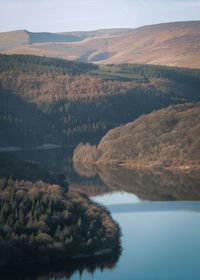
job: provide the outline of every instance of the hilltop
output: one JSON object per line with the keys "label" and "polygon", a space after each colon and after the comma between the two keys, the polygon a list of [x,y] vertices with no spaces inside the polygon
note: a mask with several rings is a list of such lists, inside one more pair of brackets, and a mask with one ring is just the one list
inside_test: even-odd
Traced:
{"label": "hilltop", "polygon": [[43,56],[57,57],[67,59],[104,64],[134,63],[176,66],[195,68],[200,68],[200,21],[192,21],[190,22],[182,22],[166,23],[140,27],[135,29],[116,29],[100,30],[88,32],[45,33],[33,33],[23,30],[10,32],[0,33],[0,51],[9,54],[31,54]]}
{"label": "hilltop", "polygon": [[133,122],[115,128],[109,131],[102,139],[97,147],[89,144],[79,144],[74,152],[73,159],[74,162],[91,163],[98,165],[114,165],[132,169],[150,169],[156,167],[172,169],[188,170],[192,168],[196,169],[200,167],[200,151],[199,147],[200,131],[199,117],[200,109],[200,102],[173,106],[153,112],[148,115],[143,115]]}
{"label": "hilltop", "polygon": [[6,51],[30,45],[36,44],[57,42],[61,43],[62,42],[80,42],[84,40],[89,38],[93,38],[111,36],[117,35],[121,33],[127,29],[108,29],[106,30],[91,31],[69,32],[58,33],[42,32],[30,32],[26,30],[19,30],[7,32],[1,32],[0,35],[0,51]]}

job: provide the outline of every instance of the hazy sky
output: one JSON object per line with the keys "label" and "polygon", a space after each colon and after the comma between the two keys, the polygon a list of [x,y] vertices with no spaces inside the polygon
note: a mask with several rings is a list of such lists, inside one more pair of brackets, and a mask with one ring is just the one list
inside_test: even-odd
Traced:
{"label": "hazy sky", "polygon": [[124,27],[133,28],[145,25],[154,24],[164,22],[195,20],[200,20],[200,0],[0,0],[0,32],[13,30],[24,29],[31,31],[49,31],[54,32],[80,30],[92,30],[104,28],[111,28]]}

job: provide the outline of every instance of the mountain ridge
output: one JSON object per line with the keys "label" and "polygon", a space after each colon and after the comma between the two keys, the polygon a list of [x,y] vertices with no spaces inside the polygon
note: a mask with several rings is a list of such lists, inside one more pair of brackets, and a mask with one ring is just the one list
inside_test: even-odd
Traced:
{"label": "mountain ridge", "polygon": [[[7,32],[1,32],[0,35],[0,51],[7,51],[11,49],[16,49],[14,48],[22,46],[21,47],[39,43],[57,42],[74,42],[81,41],[88,38],[100,37],[108,35],[113,36],[111,35],[119,34],[125,30],[129,30],[127,29],[120,28],[118,29],[102,29],[91,31],[82,31],[62,32],[58,32],[54,33],[50,32],[31,32],[27,30],[24,29],[20,30],[15,30]],[[16,37],[19,36],[19,38]]]}
{"label": "mountain ridge", "polygon": [[30,38],[32,38],[31,44],[27,43],[27,38],[21,39],[21,47],[19,39],[14,45],[12,38],[6,43],[5,38],[6,34],[0,33],[0,51],[9,54],[31,54],[43,56],[57,57],[67,59],[104,64],[134,63],[147,64],[163,65],[196,68],[200,68],[200,21],[185,21],[181,22],[177,22],[163,23],[140,27],[135,29],[106,29],[94,31],[82,31],[55,33],[35,33],[27,31]]}

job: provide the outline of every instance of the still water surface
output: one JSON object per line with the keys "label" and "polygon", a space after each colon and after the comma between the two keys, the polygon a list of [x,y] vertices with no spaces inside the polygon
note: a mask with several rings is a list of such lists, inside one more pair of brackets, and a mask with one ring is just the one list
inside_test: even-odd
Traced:
{"label": "still water surface", "polygon": [[[122,211],[125,204],[123,200],[123,206],[119,204],[119,212],[112,214],[113,218],[119,223],[122,233],[122,254],[113,270],[103,270],[105,271],[96,270],[92,275],[85,271],[81,276],[76,272],[69,280],[75,280],[80,279],[84,280],[93,279],[97,280],[104,279],[122,279],[153,280],[158,279],[191,280],[200,278],[200,268],[199,264],[200,252],[200,244],[199,240],[200,232],[200,203],[189,202],[181,206],[181,202],[173,202],[173,209],[176,209],[176,203],[179,204],[176,210],[170,211],[171,202],[167,211],[167,202],[163,202],[165,211],[162,211],[162,203],[153,202],[149,203],[147,211],[120,212],[120,207]],[[95,197],[95,201],[103,203],[103,196]],[[120,195],[118,192],[116,195],[116,202],[118,203]],[[112,203],[114,203],[115,194],[112,194]],[[146,203],[136,201],[133,197],[133,203]],[[105,203],[107,203],[108,196],[105,194]],[[122,201],[126,194],[122,193]],[[157,212],[155,203],[159,206]],[[51,277],[51,280],[56,279]]]}
{"label": "still water surface", "polygon": [[[67,164],[66,159],[71,157],[71,153],[67,156],[60,149],[49,151],[27,151],[23,153],[19,151],[9,155],[9,157],[14,158],[34,160],[40,164],[60,172],[70,173],[72,183],[71,188],[77,188],[84,191],[89,195],[93,194],[92,199],[104,205],[110,210],[113,217],[118,223],[121,229],[122,235],[121,239],[122,247],[122,252],[120,257],[116,257],[116,263],[111,261],[112,265],[105,265],[100,268],[88,269],[87,264],[80,269],[76,268],[70,273],[52,272],[50,268],[42,272],[38,271],[33,267],[31,272],[15,272],[7,271],[0,275],[0,279],[5,280],[17,279],[24,280],[64,280],[68,279],[73,280],[110,280],[114,279],[135,280],[195,280],[200,279],[200,267],[199,263],[200,255],[200,202],[191,202],[193,201],[182,202],[182,200],[192,200],[199,197],[200,192],[199,181],[196,177],[185,175],[176,175],[165,173],[153,174],[149,173],[143,174],[137,174],[128,172],[122,174],[121,171],[110,170],[91,170],[87,171],[81,167],[76,168],[83,174],[86,171],[87,177],[83,177],[83,183],[78,175]],[[99,177],[90,181],[88,175],[96,172]],[[102,183],[98,179],[101,177]]]}

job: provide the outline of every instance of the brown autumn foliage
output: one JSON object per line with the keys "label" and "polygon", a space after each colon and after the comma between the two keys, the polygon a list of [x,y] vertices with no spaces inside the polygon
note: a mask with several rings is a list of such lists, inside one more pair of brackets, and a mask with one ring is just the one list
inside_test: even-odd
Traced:
{"label": "brown autumn foliage", "polygon": [[0,127],[0,141],[2,146],[32,146],[44,143],[57,143],[74,144],[85,142],[97,143],[108,130],[119,125],[132,121],[142,114],[151,112],[169,105],[199,100],[199,89],[200,83],[199,70],[144,65],[130,64],[99,66],[92,64],[81,63],[50,58],[21,55],[0,55]]}
{"label": "brown autumn foliage", "polygon": [[74,76],[69,74],[64,75],[52,73],[35,73],[31,73],[8,72],[2,72],[0,75],[0,83],[4,89],[13,91],[17,93],[22,94],[25,99],[36,102],[45,101],[52,101],[52,99],[60,99],[67,98],[70,100],[75,100],[81,98],[97,97],[107,95],[118,94],[122,94],[127,92],[131,88],[135,87],[135,83],[133,82],[107,81],[87,75]]}
{"label": "brown autumn foliage", "polygon": [[147,82],[143,83],[135,81],[120,81],[104,80],[100,78],[85,74],[79,75],[48,73],[27,73],[11,71],[0,72],[0,83],[3,88],[14,92],[27,100],[37,103],[43,101],[50,102],[54,99],[59,100],[59,99],[78,100],[78,99],[85,100],[92,98],[97,98],[112,95],[126,94],[131,90],[135,91],[152,92],[160,91],[164,93],[168,93],[176,90],[176,94],[180,95],[187,94],[190,84],[183,84],[177,81],[158,78],[150,78]]}
{"label": "brown autumn foliage", "polygon": [[58,185],[52,185],[39,181],[33,183],[28,181],[0,178],[0,265],[6,265],[34,263],[48,263],[72,258],[78,255],[92,256],[98,251],[104,249],[112,249],[119,245],[119,230],[118,226],[113,220],[105,208],[94,203],[86,196],[75,192],[66,192]]}
{"label": "brown autumn foliage", "polygon": [[90,147],[93,154],[98,155],[98,158],[91,159],[94,157],[88,155],[88,144],[85,145],[81,144],[75,149],[73,158],[74,162],[78,161],[81,162],[94,163],[98,165],[120,165],[126,168],[142,168],[140,169],[156,167],[187,169],[200,167],[200,124],[199,120],[200,106],[200,102],[196,103],[190,103],[168,107],[168,108],[153,112],[147,115],[143,115],[133,122],[118,127],[110,130],[102,139],[97,147]]}

